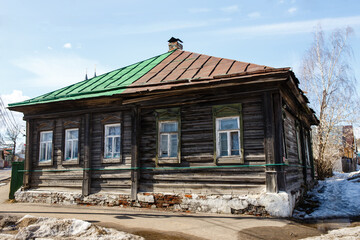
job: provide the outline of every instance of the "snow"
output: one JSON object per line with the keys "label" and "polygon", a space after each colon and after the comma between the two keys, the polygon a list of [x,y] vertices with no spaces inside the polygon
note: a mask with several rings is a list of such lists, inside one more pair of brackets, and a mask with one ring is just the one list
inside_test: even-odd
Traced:
{"label": "snow", "polygon": [[113,229],[105,228],[97,226],[85,221],[74,219],[62,219],[42,217],[35,217],[30,215],[26,215],[17,222],[19,229],[18,233],[16,235],[0,234],[0,239],[40,239],[38,238],[45,239],[88,239],[111,240],[119,239],[124,240],[142,240],[143,238],[138,236],[123,232]]}
{"label": "snow", "polygon": [[323,219],[328,218],[351,217],[360,215],[360,171],[356,172],[348,173],[341,173],[335,172],[333,177],[327,179],[323,181],[319,181],[319,183],[312,191],[308,192],[308,195],[312,201],[319,202],[319,206],[312,212],[308,214],[304,212],[296,211],[294,213],[294,217],[298,218],[311,219]]}
{"label": "snow", "polygon": [[326,234],[320,236],[305,238],[307,240],[351,240],[355,240],[360,239],[360,227],[351,227],[347,228],[344,228],[336,230],[333,230]]}

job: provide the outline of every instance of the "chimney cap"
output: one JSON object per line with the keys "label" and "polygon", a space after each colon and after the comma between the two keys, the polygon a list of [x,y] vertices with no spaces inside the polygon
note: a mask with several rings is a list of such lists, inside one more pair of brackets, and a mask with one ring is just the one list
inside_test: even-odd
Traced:
{"label": "chimney cap", "polygon": [[179,42],[183,43],[183,41],[178,38],[171,37],[168,41],[169,43],[174,42]]}

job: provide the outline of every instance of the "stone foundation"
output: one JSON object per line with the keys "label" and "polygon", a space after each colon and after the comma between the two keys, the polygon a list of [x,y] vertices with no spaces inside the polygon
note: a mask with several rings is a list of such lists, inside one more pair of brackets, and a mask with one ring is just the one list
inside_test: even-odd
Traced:
{"label": "stone foundation", "polygon": [[244,196],[234,195],[208,195],[186,194],[147,193],[139,193],[136,200],[131,200],[130,196],[126,195],[111,193],[100,193],[94,194],[84,197],[81,193],[42,191],[34,190],[18,190],[15,194],[15,199],[19,202],[42,203],[53,204],[76,205],[91,205],[108,206],[131,207],[158,209],[162,209],[174,211],[197,212],[223,213],[232,214],[247,214],[259,216],[265,216],[270,215],[280,217],[287,217],[291,216],[298,194],[291,195],[285,192],[275,193],[264,193],[257,195],[248,195]]}

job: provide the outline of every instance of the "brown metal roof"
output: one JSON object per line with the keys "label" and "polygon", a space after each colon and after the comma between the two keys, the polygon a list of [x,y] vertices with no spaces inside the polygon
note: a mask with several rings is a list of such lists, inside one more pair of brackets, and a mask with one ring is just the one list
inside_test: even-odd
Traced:
{"label": "brown metal roof", "polygon": [[[289,70],[288,68],[284,69],[276,69],[271,67],[233,60],[221,58],[190,52],[188,51],[176,50],[146,74],[131,84],[123,93],[142,91],[151,88],[152,90],[156,84],[156,89],[169,88],[169,86],[160,87],[160,84],[168,82],[175,82],[180,80],[207,79],[213,79],[219,76],[224,77],[227,75],[246,75],[254,73],[254,74],[264,72]],[[136,87],[136,90],[132,87]]]}

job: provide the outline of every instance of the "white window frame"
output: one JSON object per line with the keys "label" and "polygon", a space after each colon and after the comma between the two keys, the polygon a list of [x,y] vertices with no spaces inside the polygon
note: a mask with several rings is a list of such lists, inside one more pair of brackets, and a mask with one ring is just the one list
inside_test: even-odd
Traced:
{"label": "white window frame", "polygon": [[[121,141],[122,143],[121,134],[122,134],[121,127],[121,123],[118,123],[114,124],[108,124],[104,125],[104,159],[117,159],[121,158]],[[118,126],[120,130],[120,131],[119,135],[107,135],[107,130],[109,127],[113,127],[114,126]],[[114,139],[117,137],[119,137],[120,145],[119,153],[119,157],[114,157],[115,149],[115,143]],[[112,138],[112,148],[111,157],[106,158],[107,154],[107,140],[108,138]]]}
{"label": "white window frame", "polygon": [[[78,159],[79,149],[79,128],[73,128],[69,129],[66,129],[65,132],[65,146],[64,157],[64,161],[76,160]],[[68,132],[76,130],[78,131],[78,138],[76,139],[67,139],[68,135]],[[66,158],[66,154],[68,149],[67,148],[67,142],[71,141],[71,155],[72,157],[69,159]],[[78,142],[77,143],[78,149],[78,154],[75,156],[72,155],[74,155],[74,141]]]}
{"label": "white window frame", "polygon": [[[241,156],[242,152],[241,151],[241,135],[240,117],[238,116],[232,116],[230,117],[217,117],[216,120],[216,153],[218,158],[229,157],[236,157]],[[220,130],[220,121],[226,119],[236,119],[238,124],[238,128],[236,129],[222,130]],[[227,152],[228,150],[228,155],[226,156],[221,156],[220,141],[220,133],[227,133],[227,145],[228,147]],[[233,132],[237,132],[238,134],[238,141],[239,145],[238,148],[239,154],[237,155],[232,155],[231,152],[232,148],[231,139],[231,133]]]}
{"label": "white window frame", "polygon": [[[52,161],[53,145],[52,147],[53,139],[53,131],[42,131],[40,132],[39,147],[39,162],[48,162]],[[42,135],[47,133],[51,133],[52,135],[52,137],[50,141],[42,141]],[[42,144],[45,144],[45,160],[43,160],[41,159],[41,155],[42,151],[41,150],[42,148]],[[46,158],[48,155],[48,146],[50,143],[51,147],[50,159],[46,159]]]}
{"label": "white window frame", "polygon": [[[163,121],[159,121],[158,124],[158,146],[159,158],[178,158],[179,150],[179,121],[177,120],[165,120]],[[177,139],[176,154],[176,156],[175,157],[167,156],[162,155],[161,148],[161,136],[164,135],[168,135],[168,144],[167,149],[168,155],[170,155],[171,143],[171,135],[176,135]],[[171,122],[176,122],[177,124],[177,130],[172,132],[161,132],[161,124],[166,123],[173,123]]]}

